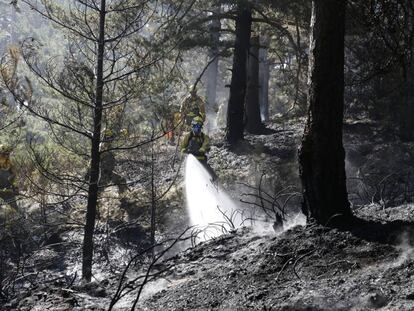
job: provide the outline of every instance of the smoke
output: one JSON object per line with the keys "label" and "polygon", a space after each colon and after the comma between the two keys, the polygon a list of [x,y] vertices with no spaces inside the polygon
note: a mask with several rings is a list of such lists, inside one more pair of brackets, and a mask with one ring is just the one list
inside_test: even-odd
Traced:
{"label": "smoke", "polygon": [[141,295],[141,299],[144,300],[169,287],[170,283],[168,280],[164,279],[158,279],[147,283],[144,287]]}
{"label": "smoke", "polygon": [[410,233],[406,232],[402,234],[400,238],[401,242],[397,247],[397,249],[401,252],[396,260],[392,262],[392,267],[398,267],[400,266],[409,260],[413,260],[414,258],[414,249],[412,245],[410,243],[410,239],[409,234]]}
{"label": "smoke", "polygon": [[303,213],[299,212],[299,213],[293,215],[287,218],[283,225],[283,229],[284,231],[292,228],[296,226],[305,226],[306,224],[306,217]]}
{"label": "smoke", "polygon": [[274,228],[273,223],[266,221],[261,221],[264,215],[253,215],[234,202],[221,186],[211,181],[211,177],[208,172],[198,160],[194,156],[190,155],[186,158],[185,169],[185,189],[187,209],[190,221],[190,225],[194,226],[199,230],[198,241],[204,241],[222,234],[236,228],[243,226],[251,226],[253,231],[258,234],[269,234],[280,233],[297,225],[306,225],[306,217],[301,213],[299,213],[288,216],[282,228]]}
{"label": "smoke", "polygon": [[217,130],[217,118],[216,113],[212,112],[206,112],[206,117],[205,130],[206,134],[210,135],[216,132]]}

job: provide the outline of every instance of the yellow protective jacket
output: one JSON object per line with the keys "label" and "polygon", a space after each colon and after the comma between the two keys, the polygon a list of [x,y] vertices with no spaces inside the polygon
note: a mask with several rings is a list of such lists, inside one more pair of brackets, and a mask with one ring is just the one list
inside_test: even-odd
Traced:
{"label": "yellow protective jacket", "polygon": [[190,95],[186,97],[182,103],[180,108],[181,118],[184,120],[185,124],[190,125],[193,118],[197,116],[199,116],[205,121],[206,114],[205,111],[205,104],[203,100],[200,96],[196,95],[191,95],[190,93]]}
{"label": "yellow protective jacket", "polygon": [[193,154],[199,161],[207,161],[206,153],[210,150],[210,140],[208,136],[202,132],[200,135],[196,135],[191,131],[185,135],[181,144],[180,147],[181,152]]}
{"label": "yellow protective jacket", "polygon": [[5,170],[11,170],[11,162],[8,156],[0,154],[0,169]]}

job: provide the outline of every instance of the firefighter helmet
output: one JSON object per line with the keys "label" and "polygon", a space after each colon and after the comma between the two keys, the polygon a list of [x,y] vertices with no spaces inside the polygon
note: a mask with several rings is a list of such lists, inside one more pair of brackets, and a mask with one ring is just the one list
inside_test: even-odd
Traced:
{"label": "firefighter helmet", "polygon": [[193,118],[192,123],[191,121],[192,126],[197,125],[197,124],[202,126],[203,124],[203,119],[199,116],[195,116],[197,117]]}

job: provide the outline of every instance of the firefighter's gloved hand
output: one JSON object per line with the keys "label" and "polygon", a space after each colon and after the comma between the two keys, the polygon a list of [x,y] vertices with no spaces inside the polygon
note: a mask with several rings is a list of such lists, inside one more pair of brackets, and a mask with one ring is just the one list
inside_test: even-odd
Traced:
{"label": "firefighter's gloved hand", "polygon": [[190,150],[189,148],[187,153],[195,155],[199,152],[198,151],[193,149]]}
{"label": "firefighter's gloved hand", "polygon": [[195,156],[202,156],[205,154],[199,150],[198,150],[191,153]]}

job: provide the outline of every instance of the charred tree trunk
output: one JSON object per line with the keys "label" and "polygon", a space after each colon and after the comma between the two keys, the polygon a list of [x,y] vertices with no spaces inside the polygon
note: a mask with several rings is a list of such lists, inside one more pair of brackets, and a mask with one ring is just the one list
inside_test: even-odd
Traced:
{"label": "charred tree trunk", "polygon": [[263,126],[261,122],[259,99],[259,48],[260,42],[259,37],[256,36],[251,38],[250,45],[250,54],[248,60],[248,80],[246,96],[246,131],[252,134],[259,134],[263,132]]}
{"label": "charred tree trunk", "polygon": [[83,246],[82,278],[90,282],[92,275],[93,252],[94,246],[93,239],[94,233],[98,195],[98,188],[100,165],[100,143],[103,100],[103,69],[105,42],[105,32],[106,0],[101,0],[100,14],[98,47],[97,62],[97,71],[96,90],[94,110],[94,128],[92,137],[91,152],[90,173],[88,195],[86,219]]}
{"label": "charred tree trunk", "polygon": [[269,62],[267,56],[267,45],[270,43],[267,37],[263,42],[263,47],[262,45],[259,51],[259,80],[260,88],[259,92],[261,117],[262,121],[267,122],[269,119],[269,106],[268,102],[269,82],[270,75],[269,66]]}
{"label": "charred tree trunk", "polygon": [[155,163],[156,159],[155,158],[154,143],[152,143],[151,150],[151,246],[153,246],[152,251],[152,255],[154,259],[155,255],[155,246],[156,218],[156,209],[157,205],[156,198],[155,174]]}
{"label": "charred tree trunk", "polygon": [[[217,92],[218,66],[219,62],[219,56],[218,58],[220,39],[220,30],[221,26],[219,17],[213,19],[211,23],[210,28],[211,47],[209,53],[209,58],[215,60],[207,67],[206,77],[207,81],[206,86],[206,110],[207,118],[209,121],[207,124],[207,131],[208,133],[216,126],[210,123],[215,119],[215,113],[217,112],[218,108],[216,96]],[[220,6],[214,10],[218,15],[220,12]]]}
{"label": "charred tree trunk", "polygon": [[232,74],[228,107],[227,112],[227,128],[226,139],[229,144],[232,145],[243,139],[244,125],[244,106],[245,100],[247,75],[246,71],[250,42],[252,18],[252,14],[251,7],[239,3],[238,13],[236,19],[236,34],[233,61]]}
{"label": "charred tree trunk", "polygon": [[404,81],[402,85],[403,95],[402,106],[400,109],[400,128],[399,135],[402,141],[409,142],[414,140],[414,85],[413,81],[414,75],[414,65],[410,64],[407,71],[403,76]]}
{"label": "charred tree trunk", "polygon": [[303,211],[309,217],[324,225],[340,225],[342,221],[350,220],[351,213],[350,206],[347,196],[345,166],[345,154],[342,141],[342,131],[344,100],[344,40],[345,18],[345,0],[313,0],[312,5],[312,16],[310,45],[310,76],[308,118],[299,153],[300,175],[304,193]]}

